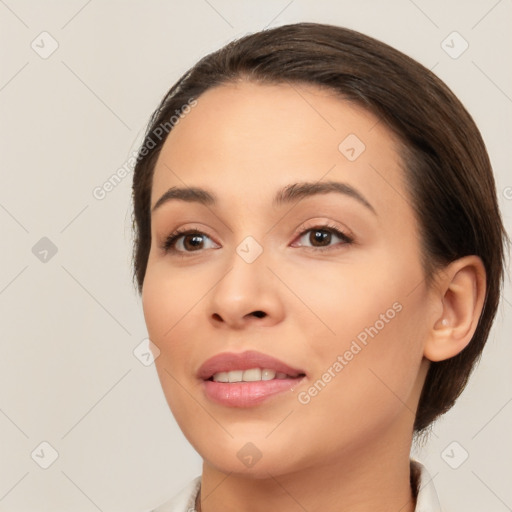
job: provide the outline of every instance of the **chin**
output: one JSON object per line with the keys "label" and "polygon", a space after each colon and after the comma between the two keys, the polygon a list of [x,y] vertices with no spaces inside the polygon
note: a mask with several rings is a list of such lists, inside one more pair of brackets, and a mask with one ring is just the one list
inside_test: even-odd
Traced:
{"label": "chin", "polygon": [[[225,439],[225,442],[214,442],[205,434],[204,440],[208,438],[208,442],[192,443],[195,449],[208,465],[225,474],[232,474],[254,479],[266,479],[272,476],[276,476],[296,471],[304,462],[300,454],[292,444],[292,438],[285,439],[279,438],[276,434],[275,439],[265,439],[265,435],[260,432],[259,436],[236,436],[232,439]],[[293,458],[289,454],[293,452]]]}
{"label": "chin", "polygon": [[291,472],[295,469],[290,466],[290,461],[285,462],[277,457],[268,455],[256,461],[249,467],[249,463],[244,463],[236,457],[230,458],[224,456],[218,457],[213,456],[211,459],[204,458],[205,463],[209,465],[219,472],[249,479],[258,480],[262,480],[277,476]]}

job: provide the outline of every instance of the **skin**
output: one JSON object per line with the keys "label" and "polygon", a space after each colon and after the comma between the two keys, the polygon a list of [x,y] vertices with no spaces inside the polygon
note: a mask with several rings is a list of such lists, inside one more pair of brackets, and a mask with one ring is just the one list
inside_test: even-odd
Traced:
{"label": "skin", "polygon": [[[242,81],[209,90],[169,134],[156,164],[151,199],[152,207],[170,187],[201,186],[218,196],[216,206],[172,199],[152,213],[152,244],[142,293],[143,307],[150,339],[161,351],[155,362],[165,397],[184,434],[203,458],[202,511],[321,511],[414,511],[409,478],[409,457],[415,413],[429,362],[454,356],[470,341],[481,311],[486,280],[480,260],[474,256],[459,260],[441,271],[432,286],[427,286],[420,258],[418,226],[404,184],[404,170],[394,137],[373,114],[312,86],[264,85]],[[296,388],[252,408],[230,408],[209,401],[196,374],[202,363],[218,353],[257,350],[306,371],[307,376]],[[358,335],[379,320],[395,303],[402,308],[307,405],[298,400],[349,348]],[[373,207],[374,213],[352,197],[332,192],[308,197],[275,207],[271,204],[276,191],[294,182],[337,181],[357,189]],[[176,253],[162,251],[162,243],[176,228],[190,228],[206,235],[199,250]],[[354,237],[350,245],[333,235],[321,252],[308,230],[327,224]],[[337,147],[350,134],[355,134],[367,147],[355,161],[349,161]],[[246,263],[235,250],[247,236],[252,236],[264,250],[253,263]],[[250,469],[236,456],[240,449],[250,441],[262,456]]]}

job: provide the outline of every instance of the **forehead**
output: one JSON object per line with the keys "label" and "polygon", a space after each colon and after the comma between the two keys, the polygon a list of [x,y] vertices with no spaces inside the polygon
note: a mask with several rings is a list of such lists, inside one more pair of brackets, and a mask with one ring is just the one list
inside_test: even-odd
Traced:
{"label": "forehead", "polygon": [[408,208],[403,180],[404,176],[396,138],[379,118],[362,108],[341,98],[335,92],[301,84],[262,85],[249,82],[241,82],[211,88],[197,99],[197,105],[184,115],[167,137],[155,167],[151,205],[171,186],[200,186],[217,191],[219,196],[234,200],[243,196],[245,201],[273,196],[276,189],[298,181],[318,181],[325,179],[340,181],[362,190],[378,210],[387,211],[393,203],[393,212],[400,208],[397,202],[403,202],[402,208]]}

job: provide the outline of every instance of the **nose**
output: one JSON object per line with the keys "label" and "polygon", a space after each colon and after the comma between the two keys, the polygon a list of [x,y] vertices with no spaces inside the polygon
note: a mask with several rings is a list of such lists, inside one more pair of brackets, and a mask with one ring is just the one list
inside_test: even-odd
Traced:
{"label": "nose", "polygon": [[251,263],[247,262],[235,252],[230,260],[229,270],[215,287],[209,295],[209,318],[213,325],[218,328],[244,329],[250,325],[267,326],[272,326],[282,321],[284,314],[284,306],[281,299],[278,281],[268,267],[264,253]]}

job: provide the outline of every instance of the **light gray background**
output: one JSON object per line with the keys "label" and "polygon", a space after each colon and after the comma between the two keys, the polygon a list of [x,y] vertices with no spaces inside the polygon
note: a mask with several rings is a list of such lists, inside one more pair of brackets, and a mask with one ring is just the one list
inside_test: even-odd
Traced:
{"label": "light gray background", "polygon": [[[131,284],[131,173],[101,201],[92,192],[106,181],[136,149],[150,114],[173,82],[201,56],[250,31],[297,21],[329,22],[357,29],[395,46],[435,71],[463,101],[482,131],[494,165],[504,218],[509,228],[512,209],[511,140],[512,109],[511,30],[512,4],[510,0],[450,1],[402,0],[386,1],[248,1],[220,0],[162,1],[46,1],[0,0],[0,120],[1,124],[0,211],[1,240],[0,289],[0,511],[144,511],[162,502],[200,472],[200,459],[187,444],[169,412],[153,366],[144,366],[132,353],[146,336],[140,301]],[[500,314],[481,363],[456,407],[437,424],[428,444],[415,452],[434,477],[444,511],[512,511],[511,469],[512,381],[510,374],[512,296],[507,285]],[[456,30],[470,46],[457,60],[446,53],[441,43]],[[59,251],[42,262],[44,246],[31,250],[43,236],[49,238]],[[40,467],[52,455],[44,440],[58,452],[58,458],[47,470]],[[463,41],[451,38],[445,42],[459,51]],[[462,461],[466,451],[470,457],[457,469],[451,469]],[[58,50],[46,56],[56,40]]]}

